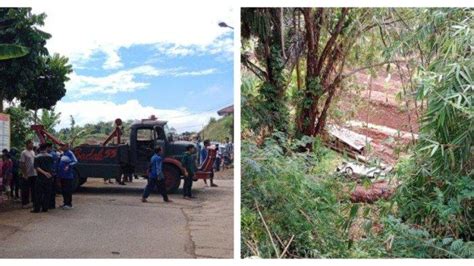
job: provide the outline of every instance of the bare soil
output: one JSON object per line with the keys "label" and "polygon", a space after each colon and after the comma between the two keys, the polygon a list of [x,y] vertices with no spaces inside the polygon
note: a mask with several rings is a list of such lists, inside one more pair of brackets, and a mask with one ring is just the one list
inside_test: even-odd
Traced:
{"label": "bare soil", "polygon": [[[401,92],[402,85],[400,77],[396,74],[392,74],[389,79],[386,72],[384,70],[377,72],[377,77],[372,79],[371,90],[369,90],[370,84],[368,74],[363,72],[355,74],[356,81],[364,87],[361,91],[347,93],[343,91],[339,96],[338,107],[342,112],[349,115],[349,119],[361,121],[392,128],[397,130],[416,133],[419,131],[418,118],[420,111],[415,109],[414,101],[409,101],[409,108],[406,107],[405,101],[397,100],[397,94]],[[394,150],[402,145],[408,145],[409,141],[391,138],[391,137],[378,131],[367,128],[350,128],[354,131],[368,136],[373,138],[372,145],[373,149],[370,155],[377,157],[390,164],[394,164],[399,157]]]}

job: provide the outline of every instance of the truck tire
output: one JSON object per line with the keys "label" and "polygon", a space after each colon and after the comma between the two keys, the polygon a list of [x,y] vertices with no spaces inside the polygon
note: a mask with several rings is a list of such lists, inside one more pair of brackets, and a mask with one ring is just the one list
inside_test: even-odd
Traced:
{"label": "truck tire", "polygon": [[165,176],[165,186],[167,190],[167,192],[171,194],[176,192],[179,189],[181,181],[181,177],[179,169],[178,170],[175,166],[168,164],[164,164],[163,167],[163,172]]}

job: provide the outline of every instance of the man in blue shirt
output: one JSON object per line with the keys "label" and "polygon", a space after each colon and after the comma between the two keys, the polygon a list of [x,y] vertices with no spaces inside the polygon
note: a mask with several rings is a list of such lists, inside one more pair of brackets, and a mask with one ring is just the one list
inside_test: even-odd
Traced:
{"label": "man in blue shirt", "polygon": [[62,153],[59,159],[56,173],[58,178],[60,178],[63,198],[63,203],[62,208],[67,210],[72,208],[72,197],[74,177],[73,166],[78,162],[74,154],[69,148],[69,144],[63,144],[59,146]]}
{"label": "man in blue shirt", "polygon": [[154,188],[157,187],[159,192],[161,193],[165,202],[172,202],[168,197],[165,185],[165,177],[162,170],[162,165],[163,161],[162,156],[162,148],[158,146],[155,148],[154,153],[150,161],[150,165],[147,184],[144,190],[142,198],[142,202],[147,202],[147,199]]}

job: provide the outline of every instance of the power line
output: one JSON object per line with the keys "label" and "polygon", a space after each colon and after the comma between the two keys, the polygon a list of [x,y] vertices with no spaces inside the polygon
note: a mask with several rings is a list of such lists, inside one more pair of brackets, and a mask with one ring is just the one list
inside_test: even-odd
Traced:
{"label": "power line", "polygon": [[[170,117],[166,117],[166,119],[180,118],[185,117],[192,115],[200,114],[203,113],[213,111],[217,109],[217,110],[222,109],[222,105],[218,105],[221,107],[214,107],[210,109],[198,112],[192,112],[185,115],[182,115]],[[227,106],[232,104],[226,104],[228,105],[224,105]]]}

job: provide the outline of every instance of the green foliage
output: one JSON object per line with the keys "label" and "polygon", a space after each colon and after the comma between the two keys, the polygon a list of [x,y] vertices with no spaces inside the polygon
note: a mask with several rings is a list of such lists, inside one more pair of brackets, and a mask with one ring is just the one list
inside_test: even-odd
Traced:
{"label": "green foliage", "polygon": [[25,140],[33,138],[33,132],[29,129],[33,119],[32,113],[24,108],[20,106],[9,106],[4,112],[10,115],[11,137],[11,147],[21,151],[25,145]]}
{"label": "green foliage", "polygon": [[232,140],[233,132],[233,115],[230,115],[217,120],[214,117],[214,120],[209,122],[210,123],[203,128],[203,129],[200,133],[203,139],[208,139],[216,141],[221,141],[221,142],[225,141],[226,136],[227,137]]}
{"label": "green foliage", "polygon": [[[242,229],[243,257],[257,255],[263,257],[275,257],[280,256],[291,238],[285,257],[343,257],[347,255],[347,247],[349,243],[345,231],[340,225],[344,222],[344,218],[340,210],[343,204],[337,197],[335,191],[340,191],[341,187],[335,182],[313,182],[308,179],[306,169],[315,163],[305,154],[292,153],[291,149],[304,143],[300,143],[286,139],[283,134],[278,133],[271,138],[266,140],[265,145],[260,148],[250,142],[244,141],[242,148]],[[269,228],[265,229],[264,220]],[[283,149],[280,143],[285,143]]]}
{"label": "green foliage", "polygon": [[60,123],[60,119],[61,113],[56,113],[54,108],[51,108],[51,110],[43,109],[39,120],[38,123],[44,126],[45,129],[49,132],[54,134],[57,131],[53,128]]}
{"label": "green foliage", "polygon": [[36,15],[31,13],[31,8],[0,8],[0,17],[3,27],[0,28],[0,39],[2,43],[14,44],[23,46],[29,49],[29,53],[22,57],[9,60],[0,61],[0,75],[3,77],[0,80],[1,98],[11,101],[16,97],[25,94],[25,92],[34,90],[35,82],[40,74],[41,69],[42,57],[49,55],[45,46],[46,42],[51,36],[37,28],[44,25],[45,14]]}
{"label": "green foliage", "polygon": [[438,30],[443,33],[432,43],[440,52],[420,78],[420,85],[418,97],[427,101],[427,109],[424,114],[421,123],[420,137],[414,157],[415,166],[412,173],[403,177],[403,184],[399,191],[398,200],[400,207],[400,214],[411,222],[424,225],[430,232],[445,237],[472,239],[474,229],[472,227],[474,196],[473,161],[472,157],[474,132],[473,85],[471,75],[474,68],[474,62],[470,48],[473,42],[472,30],[473,25],[471,20],[462,20],[457,16],[460,11],[454,11],[443,23]]}
{"label": "green foliage", "polygon": [[[329,173],[314,177],[311,169],[334,159],[329,151],[316,145],[313,153],[296,153],[291,150],[307,144],[308,139],[295,140],[287,139],[283,133],[277,131],[260,147],[251,142],[244,140],[242,144],[242,183],[241,236],[243,257],[256,256],[267,258],[283,257],[298,258],[304,257],[319,258],[378,258],[382,257],[399,258],[474,258],[473,242],[451,237],[442,237],[434,235],[420,226],[405,223],[393,216],[395,210],[390,202],[378,202],[375,206],[350,202],[347,188],[352,188],[353,184]],[[356,240],[350,233],[356,221],[366,221],[358,226],[365,237]],[[372,228],[377,221],[381,225],[382,231],[374,232]],[[405,166],[401,166],[396,171],[401,171]]]}
{"label": "green foliage", "polygon": [[247,57],[243,56],[243,64],[249,68],[262,82],[258,87],[258,97],[255,99],[261,107],[262,112],[266,113],[267,118],[262,121],[260,128],[267,128],[271,131],[276,130],[286,132],[288,128],[289,111],[288,110],[286,94],[287,78],[287,74],[285,71],[287,61],[283,56],[284,47],[282,47],[282,34],[280,24],[283,23],[281,14],[277,8],[247,8],[242,11],[241,27],[242,29],[242,41],[244,46],[252,38],[254,38],[254,52],[259,61],[258,64],[254,64]]}
{"label": "green foliage", "polygon": [[474,258],[474,242],[466,242],[460,239],[435,237],[427,231],[419,226],[409,225],[390,215],[381,219],[384,226],[383,230],[379,235],[371,234],[366,238],[358,242],[354,252],[353,257],[377,257],[400,258]]}
{"label": "green foliage", "polygon": [[[309,79],[302,90],[298,90],[294,74],[282,68],[279,75],[290,78],[287,92],[281,93],[279,87],[258,76],[258,71],[247,62],[246,68],[256,75],[245,72],[242,79],[242,127],[244,139],[242,149],[242,256],[282,257],[431,258],[472,258],[474,254],[472,223],[474,189],[473,154],[474,120],[472,72],[473,68],[473,10],[454,8],[380,8],[374,9],[351,9],[339,40],[354,45],[345,56],[346,69],[362,67],[375,76],[377,72],[371,65],[378,62],[406,59],[404,63],[386,64],[388,72],[395,65],[406,77],[400,99],[414,101],[406,98],[416,94],[422,115],[418,143],[396,164],[394,180],[400,182],[394,198],[370,204],[351,203],[348,196],[356,184],[332,173],[342,157],[324,147],[318,138],[303,137],[299,139],[288,138],[282,131],[294,133],[290,130],[272,130],[284,125],[286,129],[294,128],[295,124],[287,116],[276,122],[277,115],[286,114],[281,110],[293,110],[310,106],[319,96],[318,109],[329,97],[320,93],[325,75]],[[250,26],[243,22],[242,35],[248,34],[244,43],[244,59],[249,59],[248,53],[254,52],[257,66],[266,66],[265,41],[276,24],[261,17],[269,15],[268,9],[257,9],[258,17],[243,11],[243,19],[252,22]],[[297,43],[291,23],[294,9],[284,9],[285,49]],[[333,29],[341,13],[341,8],[326,13],[323,30]],[[340,85],[352,89],[358,86],[352,79],[348,78]],[[320,45],[329,42],[330,32],[320,35]],[[252,43],[252,36],[260,37],[264,42]],[[304,68],[300,70],[304,80],[309,70]],[[353,230],[358,231],[363,237],[352,236]],[[313,145],[312,152],[300,148]],[[269,53],[274,61],[281,55]],[[288,96],[291,101],[278,102]],[[339,117],[331,113],[331,121]]]}
{"label": "green foliage", "polygon": [[[46,41],[52,36],[38,29],[45,24],[43,23],[46,17],[45,13],[37,15],[31,13],[31,8],[0,8],[0,42],[16,45],[15,52],[24,54],[22,57],[0,61],[0,99],[1,103],[5,100],[10,101],[17,99],[26,108],[32,110],[38,110],[44,108],[48,109],[55,105],[65,94],[65,83],[68,79],[67,75],[72,72],[72,66],[67,64],[68,59],[59,55],[50,56],[46,47]],[[4,108],[0,103],[0,111]],[[25,54],[26,48],[29,52]]]}
{"label": "green foliage", "polygon": [[28,53],[28,49],[25,47],[19,45],[5,44],[0,44],[0,61],[5,60],[12,59],[24,56]]}
{"label": "green foliage", "polygon": [[60,54],[55,54],[51,57],[43,57],[41,61],[42,63],[42,69],[38,78],[35,82],[34,90],[29,90],[26,94],[21,96],[21,104],[27,108],[33,110],[44,109],[48,109],[55,105],[66,93],[65,84],[69,79],[67,75],[72,73],[72,66],[68,64],[68,58],[58,55]]}

